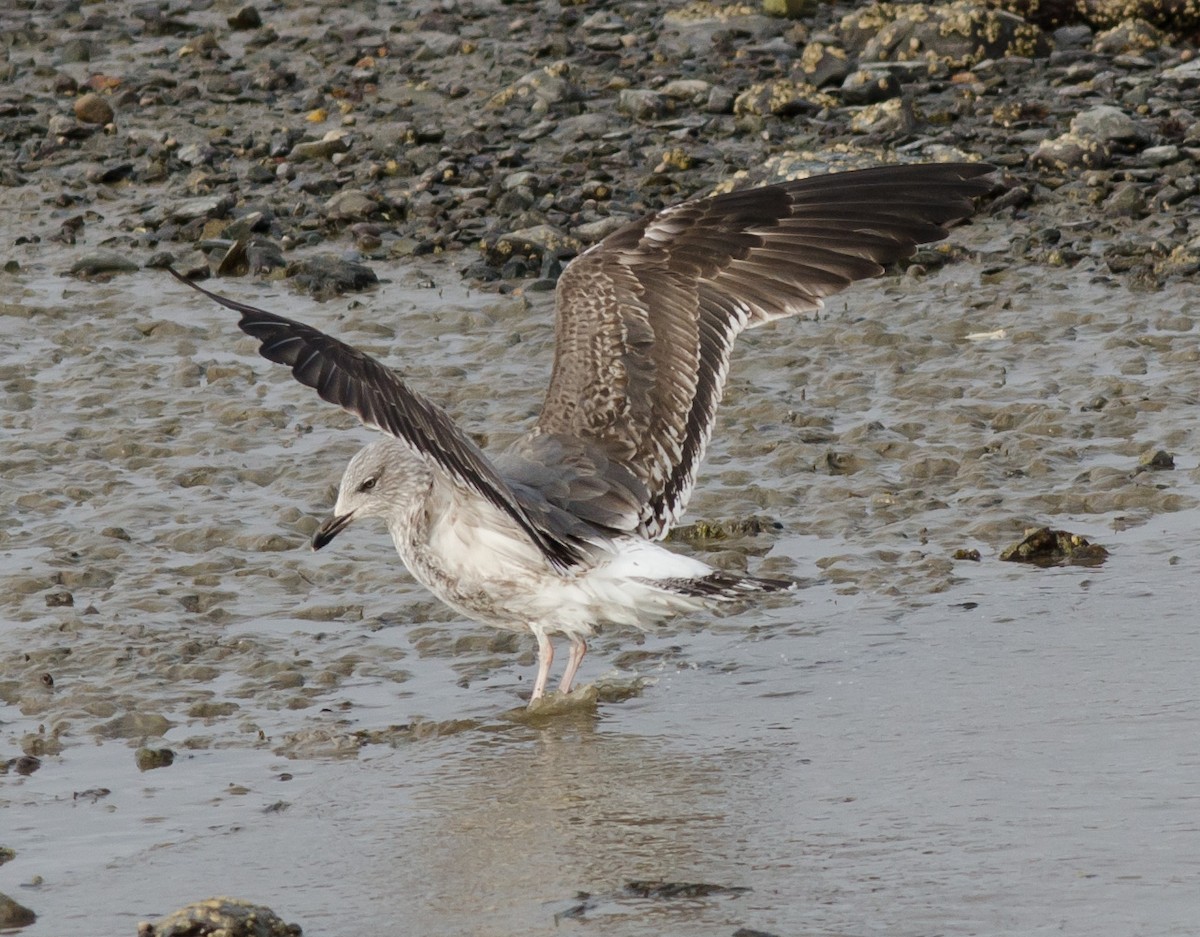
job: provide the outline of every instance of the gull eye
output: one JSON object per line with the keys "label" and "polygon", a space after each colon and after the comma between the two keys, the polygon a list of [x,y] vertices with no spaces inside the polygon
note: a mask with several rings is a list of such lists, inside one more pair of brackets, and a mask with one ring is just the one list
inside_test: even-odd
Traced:
{"label": "gull eye", "polygon": [[375,488],[377,481],[376,477],[372,476],[363,481],[358,488],[358,492],[369,492]]}

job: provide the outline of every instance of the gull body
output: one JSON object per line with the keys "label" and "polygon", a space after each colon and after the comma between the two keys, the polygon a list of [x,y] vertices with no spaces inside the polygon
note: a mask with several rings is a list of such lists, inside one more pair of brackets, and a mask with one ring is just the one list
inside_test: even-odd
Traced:
{"label": "gull body", "polygon": [[946,237],[948,226],[972,214],[972,199],[991,190],[983,164],[918,164],[821,176],[683,202],[619,229],[566,266],[556,289],[556,356],[541,412],[531,429],[504,453],[486,456],[440,407],[410,387],[398,371],[310,326],[205,291],[176,273],[179,279],[242,316],[239,328],[258,339],[262,356],[290,367],[297,380],[387,435],[356,453],[343,475],[334,512],[312,539],[318,550],[355,521],[376,516],[386,523],[399,555],[416,579],[459,613],[493,626],[530,633],[538,642],[539,664],[530,703],[544,695],[554,654],[551,636],[565,635],[571,649],[559,689],[569,691],[596,627],[606,624],[647,626],[672,614],[789,588],[791,583],[722,571],[658,545],[685,510],[715,421],[735,339],[743,330],[822,307],[822,299],[914,252],[917,245]]}
{"label": "gull body", "polygon": [[601,625],[645,626],[673,615],[760,592],[787,589],[790,582],[722,574],[700,561],[634,536],[605,537],[597,528],[587,541],[587,561],[560,572],[553,567],[513,520],[488,502],[470,495],[432,471],[402,443],[388,437],[368,444],[351,459],[343,476],[333,514],[314,537],[314,548],[320,549],[353,521],[377,517],[386,524],[400,558],[413,576],[444,603],[469,618],[501,629],[534,634],[539,646],[539,667],[531,699],[544,695],[554,655],[551,635],[560,634],[569,639],[571,652],[558,689],[569,692],[590,635]]}

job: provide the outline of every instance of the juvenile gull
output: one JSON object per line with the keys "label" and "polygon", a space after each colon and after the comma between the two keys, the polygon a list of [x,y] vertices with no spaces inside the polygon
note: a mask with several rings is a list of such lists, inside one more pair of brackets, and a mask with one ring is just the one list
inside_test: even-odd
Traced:
{"label": "juvenile gull", "polygon": [[485,455],[440,407],[409,387],[397,371],[310,326],[213,294],[173,272],[184,282],[241,315],[240,329],[259,340],[263,357],[290,366],[297,380],[387,435],[357,452],[343,474],[334,511],[313,537],[314,550],[325,546],[354,520],[380,516],[412,575],[453,609],[485,624],[535,635],[539,663],[530,703],[544,695],[554,654],[550,636],[564,634],[571,647],[559,689],[568,693],[597,625],[647,626],[672,614],[786,589],[791,583],[722,571],[658,545],[686,508],[722,394],[734,340],[742,330],[821,307],[823,298],[914,253],[916,245],[945,238],[948,226],[972,214],[972,199],[991,189],[984,164],[918,164],[827,175],[684,202],[621,228],[568,264],[557,285],[556,348],[552,374],[540,416],[527,434],[495,458]]}

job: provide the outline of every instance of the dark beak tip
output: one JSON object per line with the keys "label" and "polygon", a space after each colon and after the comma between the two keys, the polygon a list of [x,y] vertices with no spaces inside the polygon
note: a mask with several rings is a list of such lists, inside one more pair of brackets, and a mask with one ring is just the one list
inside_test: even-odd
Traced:
{"label": "dark beak tip", "polygon": [[311,539],[311,547],[313,551],[320,550],[331,542],[350,522],[353,516],[352,512],[344,515],[334,516],[323,522]]}

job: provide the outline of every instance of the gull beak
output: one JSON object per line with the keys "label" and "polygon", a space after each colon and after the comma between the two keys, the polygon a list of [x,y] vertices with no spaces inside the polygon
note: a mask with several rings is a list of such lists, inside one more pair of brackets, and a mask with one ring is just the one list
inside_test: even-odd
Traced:
{"label": "gull beak", "polygon": [[312,539],[311,544],[314,551],[319,550],[328,544],[344,529],[349,525],[353,517],[353,512],[341,515],[335,515],[326,520],[318,529]]}

